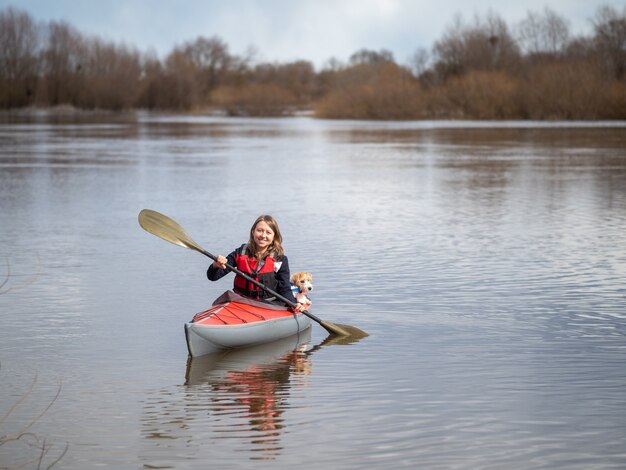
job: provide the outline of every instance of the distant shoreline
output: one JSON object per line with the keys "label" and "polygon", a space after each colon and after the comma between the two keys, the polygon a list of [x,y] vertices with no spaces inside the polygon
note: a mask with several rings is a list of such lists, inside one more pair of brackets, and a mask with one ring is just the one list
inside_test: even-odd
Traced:
{"label": "distant shoreline", "polygon": [[[76,117],[117,118],[128,116],[147,115],[198,118],[219,118],[224,120],[251,119],[263,120],[308,118],[321,121],[334,121],[345,122],[350,121],[368,123],[397,123],[409,126],[413,123],[418,124],[434,123],[433,128],[453,128],[464,127],[477,128],[494,127],[511,128],[515,127],[532,128],[534,124],[541,124],[541,127],[626,127],[626,119],[508,119],[442,118],[399,119],[395,120],[332,118],[316,117],[312,111],[307,111],[285,116],[231,116],[219,110],[174,111],[164,110],[132,109],[117,111],[98,109],[82,109],[67,105],[61,106],[13,108],[15,109],[0,109],[0,117],[6,118],[15,117],[68,118]],[[0,125],[4,124],[0,119]]]}

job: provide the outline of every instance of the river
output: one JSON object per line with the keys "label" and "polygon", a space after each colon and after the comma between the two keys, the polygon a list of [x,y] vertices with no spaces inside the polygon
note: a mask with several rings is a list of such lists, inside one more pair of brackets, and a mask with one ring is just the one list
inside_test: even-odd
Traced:
{"label": "river", "polygon": [[[167,468],[432,469],[618,469],[626,466],[626,123],[422,121],[418,122],[323,121],[309,118],[253,119],[138,113],[123,114],[30,112],[0,115],[0,467],[25,464],[26,468]],[[224,255],[245,241],[255,216],[269,212],[279,221],[292,271],[310,271],[314,274],[313,313],[326,321],[356,326],[370,335],[350,344],[336,344],[318,324],[303,336],[273,344],[189,361],[182,326],[231,286],[231,278],[211,283],[205,277],[209,258],[162,241],[139,228],[136,215],[145,207],[172,216],[207,251]]]}

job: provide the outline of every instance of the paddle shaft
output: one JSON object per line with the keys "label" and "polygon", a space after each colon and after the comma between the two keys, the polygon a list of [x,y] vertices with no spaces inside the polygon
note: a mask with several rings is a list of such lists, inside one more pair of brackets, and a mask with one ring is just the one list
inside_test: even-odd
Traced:
{"label": "paddle shaft", "polygon": [[[179,246],[197,251],[212,259],[213,261],[217,261],[217,257],[200,247],[179,224],[172,219],[155,211],[147,209],[143,209],[138,216],[140,226],[150,233],[164,240]],[[294,309],[297,304],[275,292],[243,272],[234,267],[227,264],[226,268],[240,276],[277,298],[281,300]],[[329,322],[324,321],[307,311],[303,311],[302,313],[318,323],[330,333],[345,336],[350,336],[349,332],[339,326]]]}
{"label": "paddle shaft", "polygon": [[[226,263],[226,269],[233,272],[267,292],[278,299],[284,302],[292,308],[296,307],[296,303],[288,299],[274,291],[237,268]],[[323,321],[311,313],[305,310],[301,312],[321,325]],[[217,257],[202,248],[198,251],[215,261],[217,261]]]}

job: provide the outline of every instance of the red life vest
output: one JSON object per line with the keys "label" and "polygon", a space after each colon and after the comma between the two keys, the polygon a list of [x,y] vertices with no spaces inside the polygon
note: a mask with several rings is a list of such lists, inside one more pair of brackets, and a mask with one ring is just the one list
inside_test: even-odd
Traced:
{"label": "red life vest", "polygon": [[[264,260],[259,260],[247,254],[247,245],[244,244],[239,251],[235,258],[236,266],[239,270],[247,274],[254,279],[269,288],[275,291],[277,287],[277,282],[275,274],[275,258],[269,254]],[[234,279],[234,291],[239,294],[250,298],[261,299],[272,297],[273,296],[237,274]]]}

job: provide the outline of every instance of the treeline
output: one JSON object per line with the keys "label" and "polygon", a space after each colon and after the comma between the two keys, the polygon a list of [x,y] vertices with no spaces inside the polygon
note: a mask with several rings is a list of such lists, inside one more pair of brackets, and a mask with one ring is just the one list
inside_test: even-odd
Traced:
{"label": "treeline", "polygon": [[26,12],[10,7],[0,11],[0,109],[68,105],[78,108],[114,110],[135,109],[190,111],[218,110],[233,115],[272,116],[288,115],[303,110],[312,110],[320,118],[379,119],[471,118],[476,119],[626,119],[626,12],[605,5],[596,11],[589,36],[573,36],[567,20],[550,9],[529,13],[520,23],[510,26],[493,11],[468,23],[458,16],[430,49],[417,49],[409,64],[398,64],[389,51],[360,50],[354,53],[346,64],[333,59],[318,72],[308,60],[285,63],[256,63],[253,56],[231,55],[227,44],[218,37],[200,37],[177,46],[162,60],[153,52],[142,52],[131,46],[115,43],[82,33],[66,22],[38,23]]}

